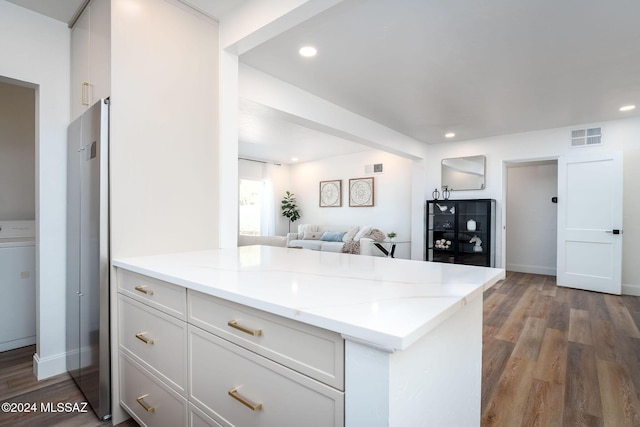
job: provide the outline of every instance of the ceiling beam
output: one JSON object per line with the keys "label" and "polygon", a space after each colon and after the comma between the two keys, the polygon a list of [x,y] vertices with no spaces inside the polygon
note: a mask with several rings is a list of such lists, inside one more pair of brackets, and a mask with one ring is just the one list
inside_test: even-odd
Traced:
{"label": "ceiling beam", "polygon": [[276,2],[266,2],[262,0],[249,0],[226,14],[220,22],[220,47],[239,56],[270,39],[300,24],[314,16],[342,2],[344,0],[283,0]]}

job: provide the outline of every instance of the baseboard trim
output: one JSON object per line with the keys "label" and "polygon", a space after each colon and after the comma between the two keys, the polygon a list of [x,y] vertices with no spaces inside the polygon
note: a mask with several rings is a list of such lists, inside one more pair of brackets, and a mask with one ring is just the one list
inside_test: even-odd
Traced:
{"label": "baseboard trim", "polygon": [[41,358],[38,353],[35,353],[33,357],[33,371],[36,377],[39,381],[66,372],[66,353],[62,353],[57,355]]}
{"label": "baseboard trim", "polygon": [[526,273],[533,274],[547,275],[556,276],[556,267],[549,267],[529,265],[513,264],[507,264],[507,271]]}
{"label": "baseboard trim", "polygon": [[622,295],[640,296],[640,285],[634,284],[622,284]]}
{"label": "baseboard trim", "polygon": [[36,344],[36,339],[35,335],[31,337],[23,338],[0,344],[0,352],[2,352],[27,346],[31,345]]}

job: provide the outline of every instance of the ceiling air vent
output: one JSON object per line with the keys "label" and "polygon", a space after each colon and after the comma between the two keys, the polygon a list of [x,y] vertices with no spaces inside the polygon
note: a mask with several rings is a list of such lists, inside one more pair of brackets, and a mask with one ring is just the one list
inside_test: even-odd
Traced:
{"label": "ceiling air vent", "polygon": [[571,130],[571,147],[582,147],[602,144],[602,131],[601,127],[595,127],[591,128]]}
{"label": "ceiling air vent", "polygon": [[379,164],[365,165],[365,172],[366,174],[377,173],[383,173],[383,164],[381,163],[377,163]]}

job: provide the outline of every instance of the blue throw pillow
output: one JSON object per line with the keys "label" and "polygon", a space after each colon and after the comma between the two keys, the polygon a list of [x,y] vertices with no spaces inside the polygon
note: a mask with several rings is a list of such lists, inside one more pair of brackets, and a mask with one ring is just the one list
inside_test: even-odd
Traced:
{"label": "blue throw pillow", "polygon": [[336,242],[342,242],[342,239],[346,232],[331,232],[327,231],[322,235],[320,239],[321,241]]}

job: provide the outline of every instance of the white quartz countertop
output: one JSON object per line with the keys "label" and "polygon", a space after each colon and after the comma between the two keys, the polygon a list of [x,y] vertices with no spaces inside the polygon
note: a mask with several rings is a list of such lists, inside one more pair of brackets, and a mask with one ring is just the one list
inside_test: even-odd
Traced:
{"label": "white quartz countertop", "polygon": [[115,259],[112,265],[261,310],[340,333],[347,339],[353,339],[392,351],[405,349],[429,331],[475,298],[482,298],[482,292],[504,277],[504,270],[500,269],[449,264],[264,246],[246,246],[238,248]]}

